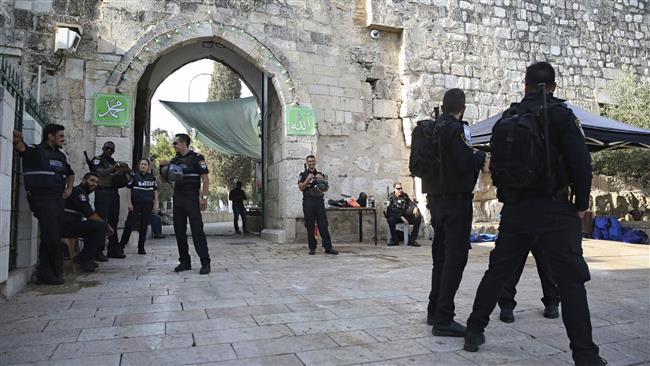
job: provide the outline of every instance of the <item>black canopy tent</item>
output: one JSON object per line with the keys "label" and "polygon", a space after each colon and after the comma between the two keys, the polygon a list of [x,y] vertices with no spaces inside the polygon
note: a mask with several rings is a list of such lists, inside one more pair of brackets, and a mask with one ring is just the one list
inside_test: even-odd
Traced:
{"label": "black canopy tent", "polygon": [[[569,103],[566,103],[580,121],[585,134],[586,142],[590,151],[593,152],[608,150],[628,148],[641,148],[650,149],[650,130],[645,129],[623,123],[585,110]],[[472,144],[478,148],[488,150],[493,126],[501,116],[501,112],[482,121],[478,122],[471,126]]]}

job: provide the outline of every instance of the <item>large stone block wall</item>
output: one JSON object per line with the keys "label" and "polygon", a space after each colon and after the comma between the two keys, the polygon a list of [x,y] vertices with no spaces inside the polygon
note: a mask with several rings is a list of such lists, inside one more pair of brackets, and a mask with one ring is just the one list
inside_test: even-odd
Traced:
{"label": "large stone block wall", "polygon": [[[68,126],[68,153],[75,171],[84,171],[82,150],[97,152],[103,140],[112,139],[127,162],[133,146],[133,130],[92,127],[92,93],[120,89],[135,96],[137,79],[147,65],[176,46],[204,37],[219,37],[272,77],[281,104],[302,103],[315,107],[318,124],[318,136],[306,138],[286,137],[281,122],[284,115],[281,110],[271,111],[280,124],[271,128],[269,146],[271,163],[268,167],[267,208],[275,213],[268,226],[286,230],[289,241],[302,236],[300,197],[295,181],[306,153],[315,153],[332,186],[328,198],[365,191],[376,195],[381,206],[386,189],[396,180],[403,180],[408,191],[413,190],[407,167],[410,133],[415,121],[429,113],[449,87],[466,88],[468,99],[466,118],[472,122],[497,112],[522,95],[524,67],[535,60],[549,60],[557,66],[560,96],[592,109],[608,99],[603,90],[608,81],[618,78],[621,69],[648,78],[648,1],[620,0],[564,1],[485,0],[477,1],[424,0],[404,2],[376,0],[360,1],[149,0],[135,1],[58,0],[36,7],[17,0],[10,0],[14,7],[1,7],[1,51],[21,56],[26,82],[35,93],[34,73],[40,63],[48,71],[42,84],[43,106],[54,120]],[[59,23],[76,24],[84,28],[79,50],[61,61],[52,52],[54,27]],[[154,41],[156,35],[176,29],[173,38]],[[284,70],[269,61],[269,51]],[[370,29],[379,29],[378,37],[371,37]]]}

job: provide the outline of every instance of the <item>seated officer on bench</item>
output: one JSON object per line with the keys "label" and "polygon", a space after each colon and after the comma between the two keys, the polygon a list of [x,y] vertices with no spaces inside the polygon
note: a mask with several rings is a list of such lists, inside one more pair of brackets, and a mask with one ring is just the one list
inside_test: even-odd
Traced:
{"label": "seated officer on bench", "polygon": [[402,184],[399,181],[394,184],[394,192],[390,194],[386,209],[384,213],[388,223],[391,235],[390,241],[388,246],[397,246],[399,240],[396,234],[396,225],[401,222],[407,225],[406,231],[409,224],[413,224],[413,230],[410,236],[407,245],[412,246],[420,246],[416,241],[422,220],[419,210],[415,204],[403,190]]}
{"label": "seated officer on bench", "polygon": [[113,228],[104,221],[101,218],[91,207],[88,196],[96,189],[99,176],[95,173],[86,173],[83,177],[82,183],[74,187],[71,194],[65,201],[62,232],[62,237],[67,238],[75,238],[82,237],[84,242],[83,250],[73,259],[79,266],[83,272],[94,272],[98,265],[93,259],[100,247],[106,239],[107,234],[111,234],[114,232]]}

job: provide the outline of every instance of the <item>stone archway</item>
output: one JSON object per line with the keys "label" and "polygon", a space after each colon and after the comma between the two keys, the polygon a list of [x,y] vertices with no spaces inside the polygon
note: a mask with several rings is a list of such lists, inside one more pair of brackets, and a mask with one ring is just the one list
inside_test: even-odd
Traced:
{"label": "stone archway", "polygon": [[[278,242],[285,242],[295,237],[295,220],[299,215],[293,198],[282,194],[281,177],[294,174],[292,167],[297,159],[303,160],[305,154],[304,145],[315,146],[317,137],[313,136],[301,139],[287,137],[284,129],[285,107],[292,104],[310,104],[309,95],[292,78],[292,66],[282,54],[265,35],[233,19],[212,15],[199,20],[178,16],[158,25],[144,34],[126,53],[112,71],[106,83],[108,88],[120,93],[132,95],[135,102],[131,126],[122,132],[122,136],[130,136],[127,141],[131,160],[140,157],[146,132],[142,126],[149,126],[150,100],[158,85],[172,72],[190,62],[205,58],[210,58],[226,64],[239,74],[256,96],[265,117],[263,145],[264,195],[264,228],[268,238]],[[198,52],[207,41],[220,47],[218,52],[210,51]],[[101,143],[103,136],[98,135],[97,144]]]}

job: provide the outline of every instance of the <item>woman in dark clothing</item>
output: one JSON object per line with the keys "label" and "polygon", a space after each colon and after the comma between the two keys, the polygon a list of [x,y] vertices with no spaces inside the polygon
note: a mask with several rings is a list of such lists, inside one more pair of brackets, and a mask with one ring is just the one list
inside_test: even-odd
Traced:
{"label": "woman in dark clothing", "polygon": [[127,244],[136,221],[138,224],[139,233],[138,248],[138,254],[146,254],[144,247],[150,215],[153,210],[158,207],[158,195],[156,179],[150,172],[148,160],[142,159],[139,163],[139,168],[137,172],[134,172],[133,177],[127,186],[128,190],[128,207],[129,211],[120,243],[123,249]]}

